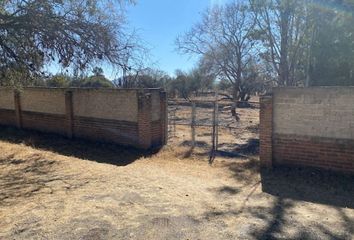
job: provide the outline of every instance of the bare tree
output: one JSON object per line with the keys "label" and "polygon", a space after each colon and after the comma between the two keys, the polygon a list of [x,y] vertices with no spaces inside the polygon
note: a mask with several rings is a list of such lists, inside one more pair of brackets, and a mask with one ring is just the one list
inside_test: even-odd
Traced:
{"label": "bare tree", "polygon": [[256,51],[255,46],[256,42],[253,37],[254,30],[257,23],[257,18],[253,11],[251,11],[250,6],[244,2],[233,2],[222,6],[215,6],[205,11],[202,16],[202,20],[189,31],[183,35],[177,38],[176,43],[180,52],[187,54],[197,54],[203,57],[203,61],[209,64],[217,74],[231,82],[233,87],[233,101],[232,114],[238,121],[239,119],[236,113],[236,108],[239,95],[240,86],[243,76],[243,72],[246,66],[251,60]]}

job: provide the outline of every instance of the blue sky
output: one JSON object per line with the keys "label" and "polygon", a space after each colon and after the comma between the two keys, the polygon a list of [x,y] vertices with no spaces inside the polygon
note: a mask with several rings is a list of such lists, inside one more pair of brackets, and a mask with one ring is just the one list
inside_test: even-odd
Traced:
{"label": "blue sky", "polygon": [[175,69],[190,70],[196,62],[198,58],[181,55],[175,51],[175,46],[174,42],[177,36],[188,30],[200,19],[200,15],[202,11],[212,4],[218,4],[222,3],[222,0],[137,0],[137,4],[128,8],[128,21],[130,22],[130,26],[136,29],[141,39],[146,42],[151,50],[152,58],[151,56],[152,61],[156,62],[156,67],[170,74],[174,73]]}
{"label": "blue sky", "polygon": [[[136,4],[127,6],[127,18],[130,30],[136,30],[140,38],[150,51],[151,57],[151,62],[147,63],[148,67],[157,68],[166,72],[172,76],[177,68],[186,71],[190,70],[197,63],[198,57],[196,56],[192,57],[187,55],[182,55],[176,52],[175,40],[177,36],[187,31],[196,23],[200,20],[202,12],[208,7],[215,4],[221,4],[226,0],[136,0]],[[97,65],[103,68],[106,77],[112,80],[117,77],[117,72],[110,66],[104,65]],[[45,67],[46,70],[54,74],[61,71],[60,65],[52,64]]]}

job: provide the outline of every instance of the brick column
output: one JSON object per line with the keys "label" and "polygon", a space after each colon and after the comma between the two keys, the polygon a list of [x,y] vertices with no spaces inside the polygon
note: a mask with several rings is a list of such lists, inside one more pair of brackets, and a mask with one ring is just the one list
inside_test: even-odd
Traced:
{"label": "brick column", "polygon": [[272,166],[272,158],[273,160],[272,151],[272,145],[273,123],[273,100],[271,96],[260,97],[260,157],[261,167],[271,168]]}
{"label": "brick column", "polygon": [[73,92],[69,91],[68,91],[66,92],[65,93],[65,99],[66,117],[66,134],[68,138],[73,138]]}
{"label": "brick column", "polygon": [[168,105],[167,94],[165,91],[161,91],[160,94],[160,104],[161,110],[160,108],[161,116],[161,144],[162,146],[167,144],[168,138]]}
{"label": "brick column", "polygon": [[138,144],[139,148],[147,150],[148,149],[152,147],[152,131],[151,127],[152,123],[151,114],[152,105],[151,94],[143,91],[139,91],[138,94]]}
{"label": "brick column", "polygon": [[21,99],[21,95],[19,91],[17,90],[15,90],[14,93],[15,112],[16,118],[16,124],[17,128],[22,129],[22,120]]}

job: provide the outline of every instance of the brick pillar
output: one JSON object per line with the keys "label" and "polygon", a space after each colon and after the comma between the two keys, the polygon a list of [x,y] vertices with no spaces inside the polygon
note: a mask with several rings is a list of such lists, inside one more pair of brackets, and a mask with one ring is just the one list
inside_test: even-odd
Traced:
{"label": "brick pillar", "polygon": [[66,134],[68,138],[73,138],[73,92],[69,91],[68,91],[66,92],[65,93],[65,98],[66,116]]}
{"label": "brick pillar", "polygon": [[148,149],[152,147],[152,129],[151,125],[152,125],[151,113],[152,105],[151,94],[143,91],[139,91],[138,94],[138,144],[139,148],[147,150]]}
{"label": "brick pillar", "polygon": [[22,129],[23,126],[22,121],[21,99],[21,95],[19,91],[17,90],[15,90],[14,93],[15,112],[16,116],[16,124],[17,128]]}
{"label": "brick pillar", "polygon": [[272,146],[273,124],[273,100],[271,96],[260,97],[260,159],[261,165],[262,167],[271,168],[272,166],[272,158],[273,160],[272,151]]}
{"label": "brick pillar", "polygon": [[168,103],[167,94],[165,91],[161,91],[160,94],[160,104],[161,110],[160,108],[161,116],[161,144],[162,146],[167,144],[168,138]]}

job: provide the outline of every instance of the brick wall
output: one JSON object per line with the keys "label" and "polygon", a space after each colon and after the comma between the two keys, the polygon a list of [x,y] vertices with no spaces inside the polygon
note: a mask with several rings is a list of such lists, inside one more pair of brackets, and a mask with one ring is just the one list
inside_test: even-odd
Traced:
{"label": "brick wall", "polygon": [[[0,125],[15,126],[19,128],[30,129],[64,135],[70,138],[75,137],[115,143],[144,149],[163,146],[165,142],[167,132],[163,131],[168,109],[163,108],[167,102],[163,97],[165,93],[158,89],[148,89],[144,90],[128,89],[116,90],[110,89],[101,90],[93,89],[57,89],[35,88],[27,88],[20,92],[8,89],[0,89]],[[158,108],[158,111],[153,111],[153,108]],[[152,102],[152,95],[155,96]]]}
{"label": "brick wall", "polygon": [[16,126],[16,115],[14,110],[0,109],[0,125],[7,125]]}
{"label": "brick wall", "polygon": [[265,98],[261,100],[261,131],[260,135],[261,147],[261,161],[263,166],[280,165],[297,165],[324,168],[344,172],[354,173],[354,87],[313,87],[311,88],[280,88],[274,89],[272,100]]}
{"label": "brick wall", "polygon": [[19,110],[20,123],[18,127],[20,128],[29,129],[46,132],[59,134],[64,135],[66,134],[66,127],[64,123],[66,115],[65,96],[65,90],[61,89],[52,89],[34,88],[30,88],[18,93],[18,98],[16,101],[16,106]]}
{"label": "brick wall", "polygon": [[13,124],[13,126],[16,126],[16,119],[15,104],[14,91],[11,89],[2,88],[4,89],[0,89],[0,124],[5,125],[9,125]]}
{"label": "brick wall", "polygon": [[144,91],[139,91],[138,96],[137,94],[138,106],[138,131],[139,141],[138,143],[141,148],[147,148],[152,145],[152,117],[151,113],[152,107],[151,94]]}
{"label": "brick wall", "polygon": [[11,89],[4,88],[0,88],[0,109],[13,110],[15,110],[14,93],[15,92]]}
{"label": "brick wall", "polygon": [[261,121],[260,130],[260,154],[261,162],[263,167],[271,167],[272,165],[272,135],[273,129],[272,131],[273,119],[273,110],[272,97],[262,97],[260,100],[260,106],[261,104],[260,113],[260,123]]}

